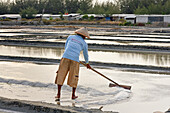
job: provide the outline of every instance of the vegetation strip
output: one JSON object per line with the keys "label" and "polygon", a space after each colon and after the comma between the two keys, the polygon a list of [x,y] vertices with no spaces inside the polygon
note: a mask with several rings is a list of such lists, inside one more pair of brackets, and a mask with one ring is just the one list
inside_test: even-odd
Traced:
{"label": "vegetation strip", "polygon": [[[118,13],[127,14],[169,14],[170,12],[170,1],[168,0],[147,0],[147,2],[144,0],[121,0],[112,2],[110,1],[102,2],[96,1],[95,4],[93,0],[49,0],[45,1],[41,0],[33,0],[29,1],[25,0],[19,1],[21,0],[10,1],[1,1],[0,4],[0,14],[4,14],[8,13],[13,14],[21,14],[23,18],[30,18],[33,16],[31,15],[25,15],[28,13],[34,14],[38,13],[41,14],[43,10],[44,15],[45,14],[59,14],[61,15],[61,19],[63,18],[62,14],[74,13],[89,14],[102,14],[108,16],[114,13],[115,14],[120,14]],[[89,19],[93,19],[92,17]]]}
{"label": "vegetation strip", "polygon": [[[118,68],[124,70],[134,71],[147,72],[167,74],[170,74],[170,68],[168,67],[162,67],[152,66],[140,65],[126,64],[110,63],[97,62],[91,61],[90,64],[94,66],[98,66],[98,68],[102,67],[103,68],[111,67]],[[6,56],[0,55],[0,61],[7,61],[22,62],[29,62],[39,64],[47,64],[51,65],[51,64],[55,65],[53,64],[58,64],[60,61],[60,59],[53,59],[41,58],[27,57],[11,56]]]}

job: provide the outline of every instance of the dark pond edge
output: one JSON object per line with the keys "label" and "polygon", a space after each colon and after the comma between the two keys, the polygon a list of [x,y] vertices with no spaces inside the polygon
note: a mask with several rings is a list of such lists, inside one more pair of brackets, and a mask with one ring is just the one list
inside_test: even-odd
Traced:
{"label": "dark pond edge", "polygon": [[[165,74],[170,75],[170,67],[161,67],[155,66],[139,65],[127,64],[111,63],[98,62],[90,61],[90,65],[91,65],[96,68],[114,68],[125,71],[137,72],[150,73]],[[12,56],[8,56],[0,55],[0,61],[4,61],[17,62],[23,62],[39,64],[51,65],[55,65],[60,63],[60,59],[55,59],[43,58],[27,57]]]}

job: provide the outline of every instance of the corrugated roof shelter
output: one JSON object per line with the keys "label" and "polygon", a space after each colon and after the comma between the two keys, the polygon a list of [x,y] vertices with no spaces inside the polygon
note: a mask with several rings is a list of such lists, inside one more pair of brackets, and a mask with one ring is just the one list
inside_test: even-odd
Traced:
{"label": "corrugated roof shelter", "polygon": [[170,15],[136,15],[136,23],[148,23],[157,22],[161,22],[170,23]]}

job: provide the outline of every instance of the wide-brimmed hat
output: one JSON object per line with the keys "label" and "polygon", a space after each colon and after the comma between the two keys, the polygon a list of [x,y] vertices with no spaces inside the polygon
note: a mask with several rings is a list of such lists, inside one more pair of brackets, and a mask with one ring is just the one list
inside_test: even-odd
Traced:
{"label": "wide-brimmed hat", "polygon": [[78,29],[74,32],[76,33],[84,36],[90,39],[90,37],[88,33],[88,31],[86,27],[85,27]]}

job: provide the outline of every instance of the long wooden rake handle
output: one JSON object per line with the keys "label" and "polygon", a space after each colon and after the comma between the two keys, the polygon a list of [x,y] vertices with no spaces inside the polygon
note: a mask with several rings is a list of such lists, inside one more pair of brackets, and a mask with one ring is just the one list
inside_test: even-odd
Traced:
{"label": "long wooden rake handle", "polygon": [[[110,81],[114,83],[114,85],[112,84],[109,85],[112,87],[117,86],[122,87],[126,89],[129,89],[130,91],[131,87],[132,86],[122,85],[121,85],[114,81],[109,78],[96,70],[91,67],[91,71],[92,70],[100,75]],[[80,64],[84,65],[86,68],[87,65],[81,61],[80,60]]]}

